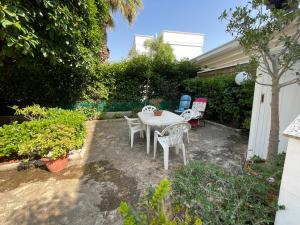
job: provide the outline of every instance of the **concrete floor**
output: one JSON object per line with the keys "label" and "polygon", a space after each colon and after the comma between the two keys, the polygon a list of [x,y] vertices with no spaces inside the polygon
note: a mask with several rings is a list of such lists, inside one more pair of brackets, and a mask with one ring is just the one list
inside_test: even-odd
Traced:
{"label": "concrete floor", "polygon": [[[50,173],[40,168],[21,171],[0,172],[0,224],[6,225],[14,224],[31,225],[40,224],[57,225],[62,224],[83,225],[101,225],[122,224],[116,209],[121,201],[126,201],[132,204],[136,203],[141,193],[150,185],[155,185],[164,177],[169,177],[175,169],[182,165],[182,157],[171,151],[168,171],[163,170],[163,156],[160,147],[157,159],[153,160],[153,149],[151,145],[151,155],[146,155],[146,148],[145,139],[136,138],[134,148],[130,149],[128,142],[127,126],[125,122],[120,120],[111,121],[93,121],[88,123],[88,134],[85,157],[80,161],[57,174]],[[207,124],[206,126],[190,131],[190,144],[186,144],[188,160],[202,160],[222,166],[224,169],[236,172],[240,168],[242,157],[247,147],[247,137],[236,133],[228,129]]]}

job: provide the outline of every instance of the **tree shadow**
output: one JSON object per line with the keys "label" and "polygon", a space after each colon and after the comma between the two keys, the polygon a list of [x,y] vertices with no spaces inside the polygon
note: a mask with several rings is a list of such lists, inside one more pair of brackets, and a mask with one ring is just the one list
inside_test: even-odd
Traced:
{"label": "tree shadow", "polygon": [[[51,225],[68,224],[76,225],[103,224],[121,224],[121,220],[117,209],[121,201],[126,201],[133,205],[137,203],[140,193],[138,189],[138,181],[132,176],[128,176],[124,171],[117,169],[109,161],[103,160],[102,149],[106,147],[99,144],[99,134],[103,128],[100,124],[96,124],[94,128],[89,131],[89,137],[85,146],[86,150],[86,154],[82,162],[69,167],[63,171],[58,173],[50,173],[41,169],[32,169],[21,171],[11,171],[3,174],[3,178],[5,182],[0,183],[1,187],[0,189],[6,197],[6,206],[3,206],[6,221],[0,221],[0,223],[7,224],[42,225],[43,224]],[[122,133],[122,129],[118,130]],[[115,134],[116,136],[121,134]]]}

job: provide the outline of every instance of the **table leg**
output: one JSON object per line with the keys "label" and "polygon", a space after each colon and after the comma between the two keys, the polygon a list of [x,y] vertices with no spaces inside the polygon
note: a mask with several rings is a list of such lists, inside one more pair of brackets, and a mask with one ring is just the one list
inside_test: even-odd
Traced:
{"label": "table leg", "polygon": [[147,142],[147,154],[151,153],[150,152],[150,132],[151,128],[150,130],[150,125],[147,125],[147,132],[146,136]]}

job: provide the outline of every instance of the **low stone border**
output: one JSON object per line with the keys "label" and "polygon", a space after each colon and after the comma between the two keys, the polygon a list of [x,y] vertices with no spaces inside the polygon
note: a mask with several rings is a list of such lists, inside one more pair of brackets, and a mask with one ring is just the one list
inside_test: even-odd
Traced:
{"label": "low stone border", "polygon": [[[67,168],[68,167],[77,164],[79,161],[83,159],[86,152],[86,149],[83,147],[82,149],[70,151],[68,159],[69,160]],[[25,166],[27,165],[23,165],[21,161],[19,162],[8,163],[6,164],[0,165],[0,172],[8,171],[12,170],[16,170],[27,167]],[[28,162],[29,165],[32,166],[38,167],[43,165],[43,162],[40,160],[33,160]]]}
{"label": "low stone border", "polygon": [[0,166],[0,171],[2,172],[4,171],[15,170],[20,166],[21,162],[16,162],[12,163],[9,163],[1,165]]}
{"label": "low stone border", "polygon": [[119,118],[115,119],[117,118],[113,118],[111,119],[105,119],[95,120],[93,121],[100,122],[105,122],[120,121],[125,121],[125,119],[123,118]]}
{"label": "low stone border", "polygon": [[117,112],[104,112],[103,114],[103,118],[106,119],[118,119],[113,117],[119,116],[121,117],[126,116],[130,117],[132,115],[132,111],[119,111]]}
{"label": "low stone border", "polygon": [[233,128],[222,124],[207,120],[205,120],[206,123],[222,128],[230,130],[238,133],[241,133],[245,130],[241,129]]}

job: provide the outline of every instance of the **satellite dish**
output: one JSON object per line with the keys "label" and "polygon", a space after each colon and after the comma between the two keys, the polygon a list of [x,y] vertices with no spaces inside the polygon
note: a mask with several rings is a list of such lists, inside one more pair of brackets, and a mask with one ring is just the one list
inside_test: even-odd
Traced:
{"label": "satellite dish", "polygon": [[243,84],[245,81],[250,80],[251,77],[250,76],[247,72],[243,71],[244,72],[240,72],[236,75],[235,80],[236,84],[239,85]]}

